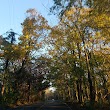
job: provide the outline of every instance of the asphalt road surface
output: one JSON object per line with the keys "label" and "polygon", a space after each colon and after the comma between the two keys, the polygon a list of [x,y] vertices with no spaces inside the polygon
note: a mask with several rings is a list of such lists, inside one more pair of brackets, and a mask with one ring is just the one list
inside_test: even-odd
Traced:
{"label": "asphalt road surface", "polygon": [[54,101],[49,101],[40,107],[39,110],[72,110],[67,104],[61,101],[56,101],[52,100]]}
{"label": "asphalt road surface", "polygon": [[[47,101],[44,103],[40,103],[32,105],[19,107],[11,109],[5,109],[8,110],[72,110],[67,104],[61,101],[49,100],[51,101]],[[2,110],[1,108],[0,110]]]}

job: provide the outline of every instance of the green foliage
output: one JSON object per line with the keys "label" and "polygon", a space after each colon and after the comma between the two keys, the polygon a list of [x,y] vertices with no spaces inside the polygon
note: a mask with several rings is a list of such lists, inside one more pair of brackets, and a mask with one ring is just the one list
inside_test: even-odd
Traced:
{"label": "green foliage", "polygon": [[[32,103],[41,99],[44,98],[44,95],[39,95],[42,91],[42,94],[44,90],[50,86],[49,83],[46,78],[47,73],[48,69],[47,69],[45,61],[41,60],[44,58],[36,57],[36,55],[38,51],[42,46],[43,38],[44,40],[47,30],[49,27],[47,23],[47,22],[44,17],[43,17],[39,14],[33,9],[31,9],[26,12],[30,15],[24,20],[23,24],[22,22],[23,30],[23,35],[19,37],[19,43],[15,42],[16,40],[16,34],[12,34],[15,32],[10,31],[8,36],[9,37],[4,38],[1,43],[2,44],[0,48],[1,49],[0,60],[1,67],[0,68],[0,99],[2,100],[2,104],[5,105],[15,104]],[[33,16],[33,11],[35,12]],[[6,43],[3,42],[8,42]]]}
{"label": "green foliage", "polygon": [[54,11],[59,10],[57,14],[60,15],[60,20],[59,24],[51,29],[51,32],[48,39],[53,48],[50,48],[50,55],[52,58],[52,62],[50,66],[51,68],[50,78],[52,78],[52,82],[54,86],[56,86],[59,91],[57,91],[64,99],[69,98],[69,100],[80,101],[78,102],[83,102],[90,99],[90,103],[91,105],[94,101],[98,101],[100,99],[97,95],[101,93],[101,101],[108,101],[109,104],[109,99],[106,100],[105,97],[110,92],[108,87],[109,83],[109,70],[110,65],[109,61],[110,57],[109,47],[110,43],[109,42],[110,33],[109,22],[110,24],[109,9],[108,10],[109,4],[110,4],[108,0],[106,0],[102,2],[99,0],[78,0],[80,1],[72,0],[52,0],[55,2],[54,3],[53,7],[49,10]]}
{"label": "green foliage", "polygon": [[[61,19],[58,25],[53,27],[50,27],[44,17],[36,12],[34,9],[27,10],[27,15],[28,15],[22,24],[22,33],[24,34],[19,37],[19,42],[15,44],[16,36],[11,31],[6,39],[1,37],[0,40],[0,51],[1,49],[0,58],[0,99],[7,104],[29,103],[44,99],[44,90],[49,87],[51,82],[54,87],[56,87],[56,97],[64,100],[73,102],[86,103],[87,100],[90,100],[87,104],[88,108],[94,106],[94,101],[101,102],[110,102],[109,96],[110,90],[110,80],[109,76],[110,72],[110,38],[110,31],[109,24],[110,26],[109,7],[109,1],[105,0],[102,2],[94,0],[54,0],[54,5],[51,9],[52,12],[57,9]],[[40,49],[46,46],[48,51],[48,56],[42,57],[36,57]]]}

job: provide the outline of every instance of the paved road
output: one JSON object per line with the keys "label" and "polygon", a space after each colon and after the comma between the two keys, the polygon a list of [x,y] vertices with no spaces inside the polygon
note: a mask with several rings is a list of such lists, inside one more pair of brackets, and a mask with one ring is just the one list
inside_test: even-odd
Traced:
{"label": "paved road", "polygon": [[72,110],[68,105],[60,101],[56,101],[52,100],[54,101],[48,101],[48,102],[41,106],[39,110]]}
{"label": "paved road", "polygon": [[[51,101],[48,101],[44,103],[40,103],[32,105],[27,106],[19,107],[12,109],[5,109],[8,110],[72,110],[67,104],[61,101],[49,100]],[[0,109],[0,110],[4,110],[2,109]]]}

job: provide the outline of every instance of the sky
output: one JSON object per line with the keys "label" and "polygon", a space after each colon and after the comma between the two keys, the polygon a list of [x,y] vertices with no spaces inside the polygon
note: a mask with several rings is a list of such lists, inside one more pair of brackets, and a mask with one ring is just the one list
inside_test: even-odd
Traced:
{"label": "sky", "polygon": [[31,8],[34,8],[35,9],[48,20],[49,24],[53,26],[56,24],[57,24],[57,17],[53,15],[49,15],[49,9],[52,5],[53,4],[52,0],[0,0],[0,35],[4,35],[3,34],[11,29],[13,29],[13,31],[19,34],[22,34],[22,29],[21,24],[24,20],[26,17],[26,11]]}

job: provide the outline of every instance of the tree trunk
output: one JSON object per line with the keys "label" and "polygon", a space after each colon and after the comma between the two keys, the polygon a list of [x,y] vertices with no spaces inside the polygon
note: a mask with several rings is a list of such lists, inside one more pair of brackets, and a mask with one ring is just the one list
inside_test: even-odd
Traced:
{"label": "tree trunk", "polygon": [[82,102],[82,98],[81,87],[81,82],[80,84],[79,80],[76,81],[77,85],[78,97],[78,102],[81,103]]}

